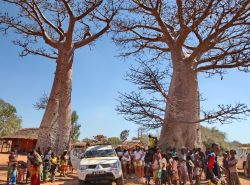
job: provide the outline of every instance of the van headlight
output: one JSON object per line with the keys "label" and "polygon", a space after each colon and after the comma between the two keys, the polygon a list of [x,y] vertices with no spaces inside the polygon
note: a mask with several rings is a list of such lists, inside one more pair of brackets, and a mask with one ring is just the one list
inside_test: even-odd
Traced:
{"label": "van headlight", "polygon": [[79,168],[79,170],[86,170],[88,167],[88,165],[80,165]]}
{"label": "van headlight", "polygon": [[114,162],[116,163],[111,163],[110,166],[112,168],[116,168],[116,170],[119,166],[118,162]]}

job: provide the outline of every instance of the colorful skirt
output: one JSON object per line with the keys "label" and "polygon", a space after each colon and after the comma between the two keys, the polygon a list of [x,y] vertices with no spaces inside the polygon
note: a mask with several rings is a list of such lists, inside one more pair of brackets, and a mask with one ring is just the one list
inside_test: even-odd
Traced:
{"label": "colorful skirt", "polygon": [[230,175],[230,183],[228,184],[233,185],[240,185],[240,181],[238,175],[238,173],[236,172],[231,172]]}
{"label": "colorful skirt", "polygon": [[30,171],[31,181],[31,185],[40,185],[40,182],[41,174],[39,165],[38,167],[36,167],[32,165],[31,166]]}

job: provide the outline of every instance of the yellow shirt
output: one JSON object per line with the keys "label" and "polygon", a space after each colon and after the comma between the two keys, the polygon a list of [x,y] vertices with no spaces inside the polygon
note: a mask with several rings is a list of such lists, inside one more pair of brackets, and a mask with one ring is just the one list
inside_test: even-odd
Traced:
{"label": "yellow shirt", "polygon": [[51,163],[53,164],[57,164],[57,157],[53,157],[52,159],[51,157]]}
{"label": "yellow shirt", "polygon": [[149,148],[154,148],[155,144],[155,142],[154,138],[149,138]]}

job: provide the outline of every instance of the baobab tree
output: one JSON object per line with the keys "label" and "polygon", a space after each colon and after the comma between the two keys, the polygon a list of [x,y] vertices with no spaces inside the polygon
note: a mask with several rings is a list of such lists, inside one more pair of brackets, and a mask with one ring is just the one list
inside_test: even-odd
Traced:
{"label": "baobab tree", "polygon": [[112,0],[62,0],[54,1],[32,0],[1,0],[1,7],[7,6],[7,13],[1,8],[0,21],[0,28],[3,33],[14,31],[19,37],[14,43],[22,48],[21,56],[25,56],[29,54],[39,55],[51,59],[56,60],[56,70],[53,84],[46,109],[41,123],[37,146],[44,148],[50,145],[58,154],[67,148],[70,132],[71,114],[71,110],[72,72],[72,66],[74,59],[74,54],[75,50],[93,43],[97,39],[109,30],[110,24],[117,12],[115,4]]}
{"label": "baobab tree", "polygon": [[210,75],[218,74],[222,76],[226,69],[235,68],[247,72],[250,65],[249,56],[249,43],[250,29],[249,25],[250,5],[250,1],[234,0],[236,1],[218,0],[201,0],[197,1],[181,0],[170,1],[164,0],[127,0],[123,10],[127,13],[121,15],[115,23],[114,32],[115,32],[114,39],[117,45],[121,47],[124,52],[120,53],[122,57],[135,56],[142,60],[157,61],[164,61],[169,62],[172,69],[172,75],[169,88],[167,92],[167,99],[168,103],[164,111],[164,123],[162,127],[159,144],[164,148],[174,146],[178,148],[185,146],[192,148],[201,145],[200,128],[200,123],[196,121],[200,119],[200,103],[197,74],[200,73],[206,73]]}
{"label": "baobab tree", "polygon": [[[144,62],[139,62],[139,67],[130,67],[129,72],[126,74],[125,79],[135,85],[137,89],[131,92],[119,93],[119,97],[117,98],[118,104],[116,110],[119,114],[123,115],[126,120],[137,124],[141,126],[142,128],[151,129],[161,128],[164,123],[165,107],[168,106],[168,91],[169,85],[167,85],[171,79],[171,75],[166,66],[160,63],[155,64],[148,64]],[[204,108],[200,108],[201,115],[200,119],[195,121],[195,123],[203,122],[207,124],[229,124],[235,121],[240,121],[244,119],[250,115],[250,110],[247,105],[241,102],[238,102],[233,104],[218,104],[216,109],[212,110],[208,110]],[[200,101],[208,101],[201,96]]]}

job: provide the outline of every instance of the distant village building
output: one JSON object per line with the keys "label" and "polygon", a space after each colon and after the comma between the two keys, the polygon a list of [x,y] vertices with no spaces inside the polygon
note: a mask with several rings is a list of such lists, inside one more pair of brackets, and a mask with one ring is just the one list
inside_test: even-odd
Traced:
{"label": "distant village building", "polygon": [[14,148],[18,150],[17,151],[21,153],[25,153],[30,151],[35,148],[37,142],[39,130],[39,128],[24,128],[26,129],[21,129],[15,133],[10,135],[6,136],[0,138],[0,152],[10,152],[10,150]]}

